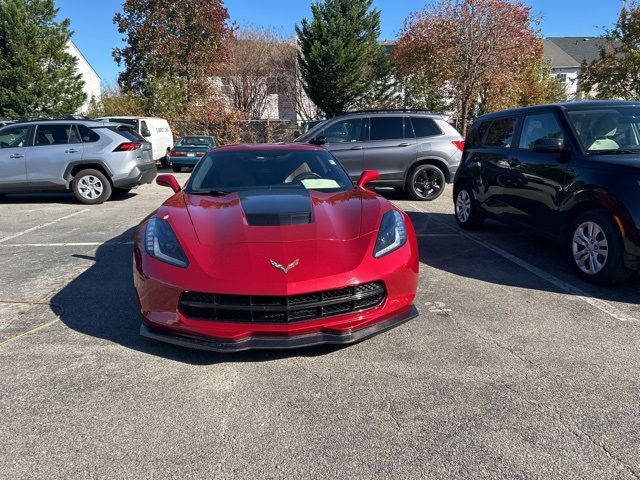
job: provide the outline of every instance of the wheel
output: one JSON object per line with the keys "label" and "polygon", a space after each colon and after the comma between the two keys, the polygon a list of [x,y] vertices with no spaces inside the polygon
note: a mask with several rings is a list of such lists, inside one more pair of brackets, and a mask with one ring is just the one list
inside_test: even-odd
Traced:
{"label": "wheel", "polygon": [[131,187],[127,188],[114,188],[112,194],[112,196],[124,196],[128,194],[132,189]]}
{"label": "wheel", "polygon": [[171,166],[172,164],[170,154],[170,149],[167,149],[165,156],[161,159],[161,165],[163,168],[167,168]]}
{"label": "wheel", "polygon": [[172,164],[172,168],[173,172],[178,173],[182,172],[182,167],[178,165]]}
{"label": "wheel", "polygon": [[407,185],[407,191],[414,199],[422,201],[431,201],[436,199],[443,193],[446,182],[445,176],[441,169],[433,165],[419,165],[412,173],[409,178]]}
{"label": "wheel", "polygon": [[474,196],[473,191],[469,184],[463,183],[456,191],[454,204],[456,220],[459,226],[464,229],[475,229],[480,227],[484,221],[484,217],[480,211]]}
{"label": "wheel", "polygon": [[88,204],[99,204],[104,202],[109,199],[112,193],[112,188],[110,182],[102,172],[92,169],[85,169],[76,174],[72,182],[72,190],[76,197],[81,203]]}
{"label": "wheel", "polygon": [[578,275],[592,283],[603,285],[611,285],[621,282],[629,277],[633,272],[624,266],[624,250],[623,241],[614,219],[605,210],[593,210],[579,215],[573,223],[570,232],[568,242],[570,257],[573,266]]}

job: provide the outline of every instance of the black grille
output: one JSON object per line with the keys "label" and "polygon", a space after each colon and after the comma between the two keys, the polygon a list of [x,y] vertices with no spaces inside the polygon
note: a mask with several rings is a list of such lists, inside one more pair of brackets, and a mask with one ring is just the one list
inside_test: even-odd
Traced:
{"label": "black grille", "polygon": [[189,317],[210,320],[235,322],[278,323],[288,323],[327,317],[355,312],[375,307],[383,303],[386,297],[384,286],[380,281],[337,289],[292,296],[253,296],[218,294],[195,292],[183,292],[179,306],[180,312]]}

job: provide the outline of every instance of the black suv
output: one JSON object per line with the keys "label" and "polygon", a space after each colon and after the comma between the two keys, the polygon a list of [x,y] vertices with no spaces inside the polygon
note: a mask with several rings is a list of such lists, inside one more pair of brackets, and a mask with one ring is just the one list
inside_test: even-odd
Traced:
{"label": "black suv", "polygon": [[488,217],[527,227],[549,236],[565,245],[576,272],[589,281],[601,284],[613,284],[621,281],[640,269],[640,103],[617,101],[586,101],[524,108],[485,115],[478,118],[468,134],[461,163],[454,180],[454,202],[457,222],[463,228],[477,228]]}

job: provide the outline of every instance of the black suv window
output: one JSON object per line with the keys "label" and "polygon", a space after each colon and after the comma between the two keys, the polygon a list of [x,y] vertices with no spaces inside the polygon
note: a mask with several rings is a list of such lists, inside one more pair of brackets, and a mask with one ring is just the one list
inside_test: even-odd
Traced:
{"label": "black suv window", "polygon": [[425,117],[411,117],[411,121],[415,132],[415,136],[418,138],[434,136],[442,134],[442,132],[433,119]]}
{"label": "black suv window", "polygon": [[515,117],[509,117],[505,118],[497,119],[491,123],[484,143],[486,146],[495,147],[510,148],[512,143],[514,130],[516,119]]}
{"label": "black suv window", "polygon": [[26,146],[27,135],[29,130],[28,126],[16,126],[3,130],[0,134],[0,148],[13,148],[22,147]]}
{"label": "black suv window", "polygon": [[356,142],[360,140],[361,136],[362,122],[363,124],[362,118],[354,118],[335,123],[324,130],[324,135],[327,143],[337,143]]}
{"label": "black suv window", "polygon": [[370,117],[370,141],[387,140],[400,140],[404,138],[404,118],[401,116],[395,116],[391,117]]}
{"label": "black suv window", "polygon": [[91,143],[96,142],[101,138],[96,132],[89,128],[83,125],[78,125],[79,134],[81,138],[84,143]]}
{"label": "black suv window", "polygon": [[55,124],[57,125],[38,125],[35,142],[35,146],[64,145],[74,143],[79,143],[80,141],[77,135],[75,125]]}
{"label": "black suv window", "polygon": [[535,141],[543,138],[558,139],[565,139],[561,128],[555,116],[551,111],[547,113],[529,115],[525,117],[520,138],[519,147],[523,149],[533,149]]}

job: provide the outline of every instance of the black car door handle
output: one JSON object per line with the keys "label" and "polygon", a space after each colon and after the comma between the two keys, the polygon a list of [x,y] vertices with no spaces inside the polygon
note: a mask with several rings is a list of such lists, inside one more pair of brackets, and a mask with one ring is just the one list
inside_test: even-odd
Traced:
{"label": "black car door handle", "polygon": [[397,146],[399,147],[405,147],[410,146],[410,143],[402,143]]}
{"label": "black car door handle", "polygon": [[351,150],[361,150],[364,148],[361,146],[355,146],[351,147]]}
{"label": "black car door handle", "polygon": [[9,158],[14,159],[23,158],[24,156],[24,155],[19,153],[15,153],[9,156],[11,157]]}

